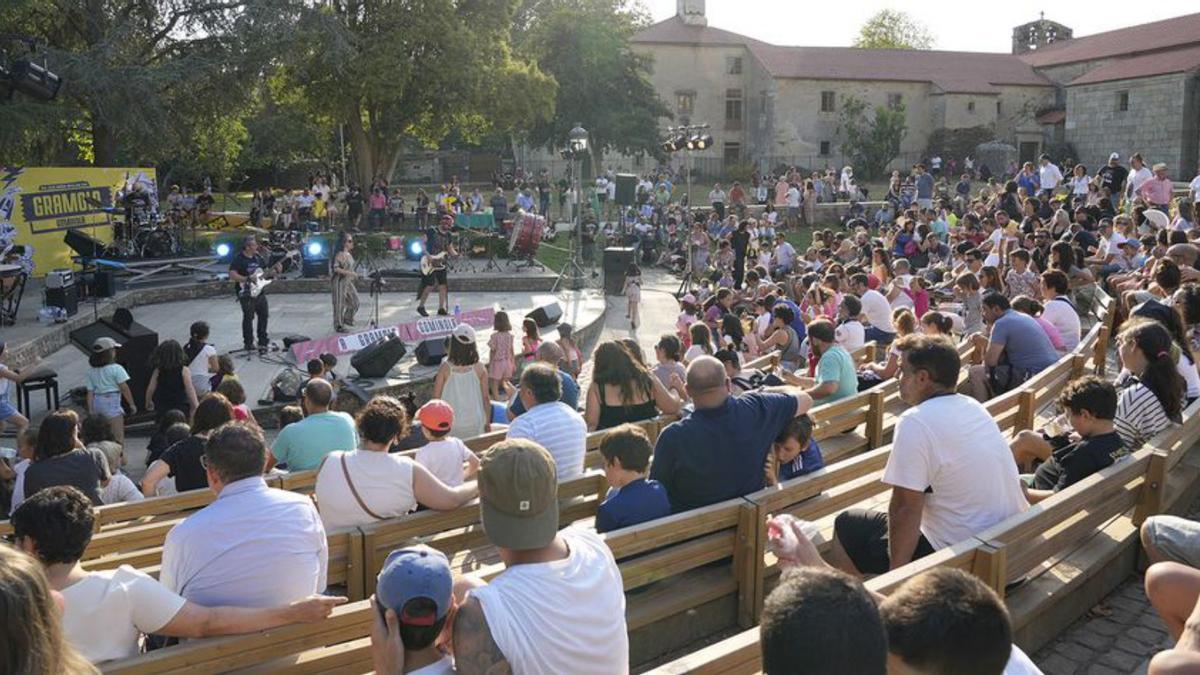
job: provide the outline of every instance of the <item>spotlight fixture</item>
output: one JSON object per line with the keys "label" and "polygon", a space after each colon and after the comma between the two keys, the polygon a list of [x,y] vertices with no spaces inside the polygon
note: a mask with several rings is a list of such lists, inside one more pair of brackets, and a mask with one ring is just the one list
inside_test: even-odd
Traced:
{"label": "spotlight fixture", "polygon": [[[48,69],[44,55],[40,64],[32,61],[39,42],[34,38],[22,35],[0,34],[0,100],[5,101],[11,100],[15,92],[19,92],[36,101],[48,102],[55,99],[63,83],[62,78]],[[4,43],[25,43],[29,53],[10,57]]]}
{"label": "spotlight fixture", "polygon": [[319,240],[313,239],[308,242],[305,247],[305,253],[308,258],[317,258],[322,257],[323,251],[323,243]]}
{"label": "spotlight fixture", "polygon": [[218,258],[225,259],[229,257],[232,252],[232,246],[227,242],[221,242],[216,245],[215,252]]}

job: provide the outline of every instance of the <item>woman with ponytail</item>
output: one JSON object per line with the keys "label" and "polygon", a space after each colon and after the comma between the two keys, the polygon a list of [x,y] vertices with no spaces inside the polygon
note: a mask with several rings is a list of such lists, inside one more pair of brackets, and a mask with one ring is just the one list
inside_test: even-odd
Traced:
{"label": "woman with ponytail", "polygon": [[1120,391],[1114,425],[1126,448],[1133,453],[1152,437],[1180,420],[1184,402],[1185,384],[1177,369],[1177,347],[1168,331],[1159,323],[1145,319],[1132,321],[1117,337],[1118,353],[1123,367],[1131,375],[1123,382],[1126,386]]}

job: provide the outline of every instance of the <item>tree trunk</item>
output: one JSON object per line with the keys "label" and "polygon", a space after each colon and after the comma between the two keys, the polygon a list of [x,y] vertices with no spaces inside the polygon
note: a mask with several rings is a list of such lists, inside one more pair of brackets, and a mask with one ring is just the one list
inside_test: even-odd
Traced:
{"label": "tree trunk", "polygon": [[363,125],[359,108],[355,106],[353,113],[347,118],[347,128],[349,133],[357,176],[357,182],[365,189],[369,188],[370,184],[374,177],[375,164],[374,147]]}
{"label": "tree trunk", "polygon": [[93,122],[92,126],[93,148],[93,165],[99,167],[117,166],[118,143],[115,131],[106,124]]}

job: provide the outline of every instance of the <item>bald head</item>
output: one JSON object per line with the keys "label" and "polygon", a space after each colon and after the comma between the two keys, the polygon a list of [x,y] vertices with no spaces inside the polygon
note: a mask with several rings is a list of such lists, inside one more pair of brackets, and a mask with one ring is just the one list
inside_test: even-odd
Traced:
{"label": "bald head", "polygon": [[722,405],[729,394],[729,389],[727,383],[727,376],[724,366],[718,359],[707,355],[696,358],[689,364],[686,374],[686,386],[688,393],[694,401],[697,408],[713,408]]}
{"label": "bald head", "polygon": [[1191,266],[1195,264],[1200,253],[1196,247],[1191,244],[1181,243],[1170,246],[1167,250],[1167,256],[1176,262]]}
{"label": "bald head", "polygon": [[310,413],[317,409],[324,409],[328,408],[332,400],[333,392],[331,384],[327,381],[321,378],[313,378],[306,383],[303,389],[303,395],[304,399],[308,404]]}
{"label": "bald head", "polygon": [[540,344],[535,353],[536,360],[557,366],[565,356],[563,350],[556,342],[550,341],[545,341]]}

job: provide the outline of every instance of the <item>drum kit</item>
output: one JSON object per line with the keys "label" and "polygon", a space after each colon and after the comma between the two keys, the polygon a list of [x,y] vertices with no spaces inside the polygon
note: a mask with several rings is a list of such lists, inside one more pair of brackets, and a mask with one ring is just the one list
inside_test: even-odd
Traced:
{"label": "drum kit", "polygon": [[[448,266],[451,272],[505,272],[505,265],[501,264],[500,257],[507,257],[507,268],[512,269],[536,268],[545,269],[535,258],[546,230],[546,219],[540,216],[519,211],[512,220],[506,220],[498,231],[487,231],[462,228],[456,228],[454,239],[456,249],[460,252],[459,257],[448,259]],[[486,261],[481,269],[476,266],[476,261]]]}
{"label": "drum kit", "polygon": [[[179,255],[182,250],[181,240],[177,232],[178,228],[155,212],[140,206],[133,206],[125,220],[113,222],[114,236],[111,248],[119,257],[149,259],[164,258]],[[119,214],[119,208],[112,211]]]}

